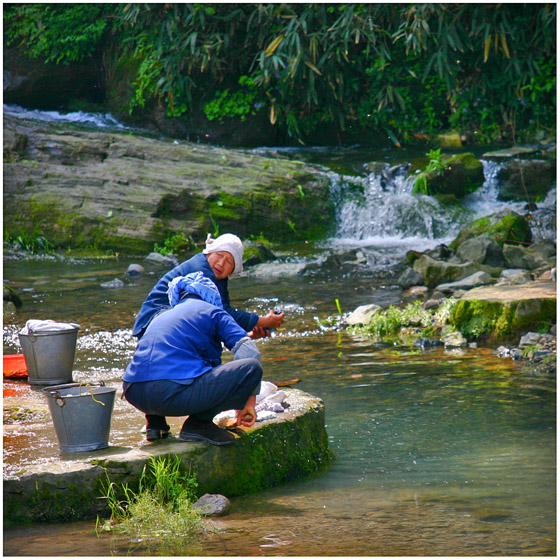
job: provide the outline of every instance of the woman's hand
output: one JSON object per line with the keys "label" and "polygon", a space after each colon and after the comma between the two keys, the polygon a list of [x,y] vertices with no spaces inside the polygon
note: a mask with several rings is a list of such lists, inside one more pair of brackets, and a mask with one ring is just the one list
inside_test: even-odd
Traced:
{"label": "woman's hand", "polygon": [[260,317],[257,322],[257,327],[270,328],[274,329],[278,327],[283,323],[284,319],[285,313],[281,312],[274,312],[272,309],[266,316]]}
{"label": "woman's hand", "polygon": [[263,327],[261,327],[255,326],[252,331],[248,333],[248,337],[252,339],[256,339],[268,337],[270,336],[270,330]]}
{"label": "woman's hand", "polygon": [[250,396],[242,410],[237,410],[237,426],[251,427],[255,424],[257,416],[255,409],[256,401],[256,395]]}

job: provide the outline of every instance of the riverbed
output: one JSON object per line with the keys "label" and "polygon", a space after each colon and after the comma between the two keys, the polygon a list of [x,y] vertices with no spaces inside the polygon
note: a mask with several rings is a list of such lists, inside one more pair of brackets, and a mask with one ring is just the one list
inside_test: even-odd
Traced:
{"label": "riverbed", "polygon": [[[362,270],[360,275],[322,269],[302,275],[295,273],[298,262],[321,257],[322,247],[283,247],[282,260],[229,282],[233,305],[261,314],[272,307],[286,312],[286,321],[273,338],[259,341],[266,379],[273,381],[300,377],[297,387],[325,400],[327,431],[336,460],[324,472],[259,493],[233,499],[230,515],[213,521],[214,528],[195,543],[173,543],[173,548],[146,543],[132,543],[95,530],[95,520],[68,524],[42,524],[4,530],[4,555],[13,556],[195,555],[200,556],[548,556],[556,554],[556,379],[532,374],[513,361],[495,357],[492,348],[422,351],[413,347],[379,344],[353,337],[336,327],[337,298],[344,313],[368,302],[386,306],[400,303],[400,291],[390,270]],[[4,320],[4,353],[18,353],[17,332],[31,317],[80,323],[74,377],[117,383],[135,348],[129,332],[142,299],[165,270],[137,259],[147,270],[137,279],[124,275],[132,259],[79,260],[6,259],[3,276],[23,295],[23,310]],[[9,438],[5,438],[4,469],[11,470]],[[141,440],[142,415],[129,411],[138,427],[136,438]],[[124,280],[121,288],[105,288],[100,285],[115,278]],[[31,460],[41,460],[31,444],[26,452]],[[111,436],[110,445],[119,438],[118,428]]]}

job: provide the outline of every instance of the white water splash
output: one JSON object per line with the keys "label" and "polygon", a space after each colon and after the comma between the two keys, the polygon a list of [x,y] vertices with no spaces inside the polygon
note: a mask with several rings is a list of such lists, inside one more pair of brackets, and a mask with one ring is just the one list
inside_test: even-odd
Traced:
{"label": "white water splash", "polygon": [[56,111],[49,111],[26,109],[16,105],[3,104],[3,114],[22,118],[26,118],[52,122],[58,122],[62,121],[67,122],[89,124],[103,128],[108,127],[124,129],[128,128],[117,120],[109,113],[90,113],[79,111],[75,112],[63,113]]}
{"label": "white water splash", "polygon": [[[522,215],[527,214],[526,202],[499,201],[498,174],[504,163],[483,161],[485,181],[475,193],[467,196],[457,205],[445,205],[432,197],[412,194],[415,176],[409,176],[406,166],[386,168],[381,172],[374,172],[365,177],[349,177],[331,173],[332,192],[337,202],[337,235],[330,241],[334,245],[352,247],[374,246],[381,247],[393,247],[398,251],[411,249],[425,250],[442,243],[449,244],[463,227],[474,220],[507,209]],[[534,226],[540,216],[548,216],[556,207],[556,188],[552,188],[544,202],[538,203],[538,209],[532,212]],[[536,237],[549,237],[555,233],[547,225],[540,224],[541,233],[534,231]]]}

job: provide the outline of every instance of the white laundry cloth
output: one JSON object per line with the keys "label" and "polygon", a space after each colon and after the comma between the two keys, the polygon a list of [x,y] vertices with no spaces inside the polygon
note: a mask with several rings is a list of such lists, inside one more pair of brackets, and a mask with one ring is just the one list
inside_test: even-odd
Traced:
{"label": "white laundry cloth", "polygon": [[26,335],[32,332],[54,331],[69,330],[73,330],[80,327],[79,325],[74,323],[68,323],[56,322],[52,320],[37,320],[31,319],[26,322],[25,327],[19,333]]}
{"label": "white laundry cloth", "polygon": [[[261,391],[257,397],[257,404],[255,408],[257,415],[256,421],[259,422],[277,417],[277,413],[284,412],[284,407],[282,404],[286,396],[285,392],[277,389],[276,385],[270,382],[261,381]],[[235,410],[230,410],[222,412],[215,416],[213,420],[217,424],[226,419],[236,418],[237,414]]]}
{"label": "white laundry cloth", "polygon": [[273,393],[278,392],[278,387],[271,382],[266,381],[262,380],[261,383],[260,390],[256,397],[256,402],[260,402]]}

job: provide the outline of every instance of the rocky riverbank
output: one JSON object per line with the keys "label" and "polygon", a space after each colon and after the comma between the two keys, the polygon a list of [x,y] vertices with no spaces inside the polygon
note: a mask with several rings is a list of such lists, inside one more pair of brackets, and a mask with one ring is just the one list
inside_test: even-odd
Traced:
{"label": "rocky riverbank", "polygon": [[4,230],[13,237],[43,237],[56,247],[93,248],[129,254],[143,254],[153,250],[154,243],[162,244],[169,237],[180,232],[188,239],[204,239],[209,231],[234,231],[244,238],[264,236],[271,241],[318,239],[325,237],[332,229],[334,221],[334,206],[329,194],[329,183],[321,167],[263,152],[227,149],[175,140],[166,140],[120,130],[110,132],[66,124],[30,120],[4,115]]}

